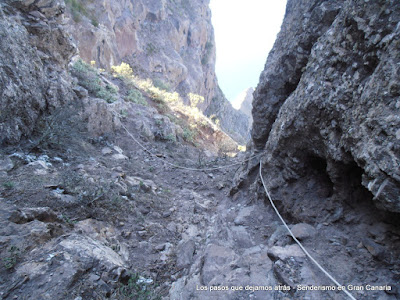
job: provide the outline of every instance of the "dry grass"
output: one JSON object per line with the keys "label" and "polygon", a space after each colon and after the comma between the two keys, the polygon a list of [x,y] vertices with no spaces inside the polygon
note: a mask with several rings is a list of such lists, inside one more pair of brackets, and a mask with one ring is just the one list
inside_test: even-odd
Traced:
{"label": "dry grass", "polygon": [[160,112],[166,115],[175,123],[183,129],[183,137],[186,141],[191,142],[198,143],[202,140],[207,140],[213,143],[217,142],[216,135],[221,141],[221,146],[224,152],[233,152],[237,151],[237,144],[222,132],[218,125],[214,123],[199,110],[198,106],[204,102],[204,97],[194,93],[188,93],[185,97],[190,101],[190,105],[185,105],[182,95],[166,87],[166,84],[160,84],[160,79],[154,82],[150,79],[142,79],[134,75],[131,67],[125,63],[121,63],[121,65],[112,67],[112,71],[116,77],[120,78],[130,87],[138,90],[144,95],[146,95],[156,103]]}

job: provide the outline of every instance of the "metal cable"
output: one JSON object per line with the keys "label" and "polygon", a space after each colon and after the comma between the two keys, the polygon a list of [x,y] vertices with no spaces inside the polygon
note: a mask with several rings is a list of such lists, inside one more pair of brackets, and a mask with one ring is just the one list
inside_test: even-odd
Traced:
{"label": "metal cable", "polygon": [[[263,178],[262,173],[262,164],[260,159],[259,173],[264,189],[272,206],[274,210],[289,233],[294,240],[299,246],[306,255],[319,269],[345,293],[351,300],[356,300],[348,291],[342,288],[343,286],[320,265],[309,253],[303,246],[300,242],[294,235],[280,214],[273,201],[269,193]],[[241,164],[250,160],[264,153],[264,151],[256,155],[254,155],[244,161],[224,166],[217,167],[213,168],[202,168],[204,169],[196,168],[191,168],[177,165],[164,160],[163,160],[149,150],[137,140],[121,121],[121,126],[134,141],[146,152],[152,156],[160,160],[164,163],[173,167],[193,171],[210,171],[217,170],[234,166]],[[114,114],[118,115],[115,111]]]}
{"label": "metal cable", "polygon": [[[139,142],[139,140],[135,138],[131,132],[127,129],[125,125],[121,123],[122,128],[127,132],[127,133],[144,151],[163,162],[165,164],[176,168],[183,169],[191,171],[211,171],[218,170],[235,166],[243,164],[245,162],[249,161],[254,158],[259,156],[265,152],[262,152],[252,156],[249,158],[240,162],[227,165],[218,167],[210,168],[194,168],[186,167],[174,164],[162,159],[158,156],[146,148],[143,144]],[[118,113],[114,111],[113,113],[118,117],[121,117]]]}
{"label": "metal cable", "polygon": [[260,177],[265,191],[273,208],[283,224],[290,234],[294,240],[299,246],[311,261],[332,281],[351,299],[356,300],[346,289],[343,288],[342,289],[343,285],[339,284],[337,280],[328,273],[307,251],[294,235],[280,214],[273,201],[269,193],[263,178],[262,173],[262,164],[260,160],[259,173]]}

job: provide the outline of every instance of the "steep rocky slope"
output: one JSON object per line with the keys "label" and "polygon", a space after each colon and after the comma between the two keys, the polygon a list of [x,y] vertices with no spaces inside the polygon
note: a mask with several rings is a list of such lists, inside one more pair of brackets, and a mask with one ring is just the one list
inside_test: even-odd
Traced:
{"label": "steep rocky slope", "polygon": [[[135,74],[143,78],[151,78],[160,86],[166,89],[177,90],[185,100],[187,105],[191,102],[187,94],[192,93],[201,95],[205,99],[196,105],[209,116],[213,115],[220,120],[221,127],[239,142],[246,143],[249,124],[246,116],[234,110],[223,94],[219,89],[215,73],[215,46],[214,33],[211,21],[211,12],[208,6],[209,2],[200,0],[192,1],[152,1],[148,0],[134,1],[91,1],[72,0],[67,2],[69,20],[68,25],[69,31],[75,40],[81,57],[87,62],[94,61],[98,67],[109,69],[114,65],[118,65],[123,61],[129,63],[134,70]],[[234,120],[239,120],[241,126],[237,127]]]}
{"label": "steep rocky slope", "polygon": [[68,63],[75,52],[75,48],[69,36],[63,28],[62,24],[62,15],[65,8],[63,2],[51,1],[21,1],[5,0],[0,3],[0,59],[1,63],[0,74],[0,143],[16,142],[22,137],[30,134],[38,117],[45,112],[54,111],[58,107],[72,99],[72,91],[66,71]]}
{"label": "steep rocky slope", "polygon": [[[140,132],[140,122],[154,122],[155,128],[160,118],[154,118],[144,106],[132,104],[124,106],[97,103],[103,116],[103,127],[109,122],[106,114],[123,109],[126,113],[125,117],[113,121],[128,128],[132,136],[124,130],[118,130],[105,136],[90,139],[85,135],[73,135],[61,148],[40,146],[34,153],[27,154],[28,150],[23,148],[15,153],[13,148],[3,149],[0,155],[0,299],[158,299],[154,293],[169,298],[168,293],[172,283],[185,274],[202,248],[216,208],[225,195],[229,184],[227,171],[217,170],[198,172],[174,168],[164,162],[177,164],[187,168],[212,168],[232,163],[225,159],[207,156],[196,148],[166,139],[155,141],[147,140]],[[147,150],[143,149],[134,139],[138,139]]]}
{"label": "steep rocky slope", "polygon": [[[0,151],[0,299],[159,299],[154,293],[166,296],[172,283],[189,264],[194,250],[200,244],[215,205],[215,193],[222,196],[227,184],[221,171],[192,173],[191,168],[209,168],[230,163],[227,159],[213,155],[223,144],[238,146],[194,108],[195,116],[188,115],[183,107],[174,111],[168,107],[165,98],[175,96],[147,83],[145,88],[118,73],[112,76],[78,60],[66,67],[75,50],[62,27],[63,1],[32,1],[8,1],[1,19],[2,40],[1,91],[2,115],[5,142]],[[170,164],[183,166],[190,169],[179,172]],[[199,228],[199,236],[192,233],[194,222]],[[188,253],[185,261],[177,258],[182,254]],[[18,122],[25,122],[25,129]]]}
{"label": "steep rocky slope", "polygon": [[222,128],[233,138],[241,144],[245,145],[250,138],[249,134],[250,126],[250,120],[244,113],[233,108],[230,102],[222,99],[225,99],[223,92],[218,88],[218,89],[209,106],[204,113],[212,119],[219,123]]}

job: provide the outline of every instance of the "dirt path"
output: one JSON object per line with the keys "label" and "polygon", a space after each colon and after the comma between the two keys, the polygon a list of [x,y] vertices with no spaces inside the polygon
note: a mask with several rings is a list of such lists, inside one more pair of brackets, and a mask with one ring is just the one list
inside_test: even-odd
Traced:
{"label": "dirt path", "polygon": [[[230,164],[236,160],[224,158],[208,157],[202,152],[190,146],[172,142],[143,142],[144,146],[160,157],[152,157],[121,132],[111,141],[99,140],[86,144],[80,155],[64,153],[62,158],[55,152],[33,156],[24,154],[2,155],[1,249],[3,264],[0,283],[3,299],[65,299],[66,295],[72,299],[132,299],[134,287],[157,285],[156,292],[167,299],[346,299],[340,291],[307,291],[298,286],[332,287],[332,283],[310,262],[288,234],[267,203],[263,191],[252,188],[243,188],[232,197],[227,197],[237,167],[211,171],[196,172],[172,168],[163,164],[163,160],[189,167],[212,167]],[[296,235],[315,258],[344,284],[350,284],[365,289],[351,292],[358,299],[396,299],[397,293],[393,272],[398,272],[389,263],[399,258],[394,248],[385,248],[380,244],[390,238],[398,243],[399,232],[383,223],[365,222],[371,207],[365,207],[363,211],[355,212],[343,222],[328,222],[321,224],[304,224],[285,216]],[[392,291],[365,291],[366,284],[374,286],[391,285]],[[145,282],[131,286],[132,271],[139,273]],[[129,293],[124,293],[122,287],[129,287]]]}

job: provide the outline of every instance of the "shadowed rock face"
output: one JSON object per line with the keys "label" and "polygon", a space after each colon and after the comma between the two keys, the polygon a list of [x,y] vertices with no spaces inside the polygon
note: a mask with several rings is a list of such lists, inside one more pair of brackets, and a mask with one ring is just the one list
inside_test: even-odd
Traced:
{"label": "shadowed rock face", "polygon": [[[189,93],[195,93],[204,97],[204,102],[197,105],[200,110],[206,112],[208,116],[215,115],[221,122],[222,128],[238,141],[246,142],[249,125],[248,118],[240,112],[236,112],[219,89],[215,71],[215,42],[208,0],[184,1],[174,1],[170,0],[158,1],[147,0],[133,1],[105,1],[84,2],[84,13],[75,11],[68,5],[67,14],[70,18],[68,24],[69,31],[76,41],[81,57],[86,61],[96,61],[96,66],[107,69],[124,61],[130,64],[138,76],[145,78],[151,78],[162,82],[172,89],[177,90],[184,98]],[[233,119],[240,120],[241,126],[237,126]]]}
{"label": "shadowed rock face", "polygon": [[252,138],[256,149],[266,149],[268,154],[263,159],[274,171],[270,175],[275,187],[305,178],[311,170],[320,170],[324,175],[327,191],[325,196],[348,197],[352,190],[350,182],[355,182],[364,189],[363,195],[374,200],[377,207],[393,212],[400,212],[400,106],[399,99],[400,61],[399,57],[400,45],[399,38],[400,4],[396,1],[288,1],[287,10],[280,34],[269,56],[256,91],[252,111],[254,120]]}
{"label": "shadowed rock face", "polygon": [[62,15],[65,7],[62,1],[21,1],[5,0],[0,3],[0,119],[0,142],[15,142],[32,131],[35,122],[40,114],[51,110],[72,98],[71,90],[66,69],[68,63],[75,50],[73,44],[61,25]]}
{"label": "shadowed rock face", "polygon": [[252,138],[257,148],[263,148],[268,138],[269,133],[275,120],[280,108],[289,96],[296,88],[307,64],[310,56],[312,47],[317,41],[330,27],[340,9],[342,1],[293,1],[289,0],[287,6],[285,18],[274,46],[269,55],[265,68],[260,77],[260,81],[255,92],[252,111],[254,120]]}

